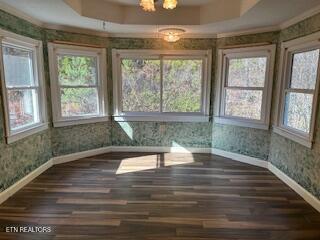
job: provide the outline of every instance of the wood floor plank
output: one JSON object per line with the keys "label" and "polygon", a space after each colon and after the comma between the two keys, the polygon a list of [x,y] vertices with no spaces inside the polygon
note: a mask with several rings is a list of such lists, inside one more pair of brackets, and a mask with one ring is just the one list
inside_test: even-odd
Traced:
{"label": "wood floor plank", "polygon": [[[0,206],[0,240],[21,239],[48,239],[52,240],[75,239],[110,239],[175,240],[320,240],[320,214],[292,190],[265,169],[233,161],[209,154],[139,153],[123,153],[119,152],[90,157],[52,167],[24,187]],[[3,230],[9,226],[51,226],[52,233],[7,233]]]}

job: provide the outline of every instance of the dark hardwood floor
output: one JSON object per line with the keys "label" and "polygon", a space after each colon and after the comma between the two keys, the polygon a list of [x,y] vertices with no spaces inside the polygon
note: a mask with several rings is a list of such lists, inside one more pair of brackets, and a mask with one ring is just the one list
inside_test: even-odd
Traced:
{"label": "dark hardwood floor", "polygon": [[[110,153],[54,166],[30,183],[0,206],[0,239],[112,239],[189,240],[199,239],[232,240],[294,240],[320,239],[320,214],[288,187],[265,169],[244,164],[208,154],[163,154],[141,153]],[[51,233],[5,233],[5,226],[51,226]]]}

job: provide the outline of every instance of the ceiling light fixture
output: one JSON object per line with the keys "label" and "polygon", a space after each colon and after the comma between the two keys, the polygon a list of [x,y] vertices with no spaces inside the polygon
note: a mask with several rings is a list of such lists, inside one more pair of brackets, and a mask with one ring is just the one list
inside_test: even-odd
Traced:
{"label": "ceiling light fixture", "polygon": [[157,9],[155,9],[154,0],[140,0],[140,5],[143,9],[145,11],[149,12],[153,12]]}
{"label": "ceiling light fixture", "polygon": [[160,28],[159,33],[163,35],[163,39],[168,42],[178,42],[176,41],[180,40],[182,34],[186,32],[185,31],[184,29],[174,28],[164,28],[166,29],[161,29]]}
{"label": "ceiling light fixture", "polygon": [[[140,5],[143,9],[145,11],[150,12],[154,12],[156,10],[155,7],[155,3],[159,1],[157,0],[140,0]],[[163,8],[170,10],[171,10],[177,7],[178,1],[179,0],[163,0]]]}
{"label": "ceiling light fixture", "polygon": [[178,3],[178,1],[176,0],[164,0],[163,4],[163,8],[168,9],[172,9],[176,8],[176,7]]}

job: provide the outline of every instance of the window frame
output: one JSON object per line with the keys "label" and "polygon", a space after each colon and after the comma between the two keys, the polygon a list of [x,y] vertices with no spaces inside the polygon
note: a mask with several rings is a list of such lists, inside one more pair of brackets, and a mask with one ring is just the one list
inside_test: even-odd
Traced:
{"label": "window frame", "polygon": [[[209,122],[210,98],[210,87],[212,54],[212,50],[139,50],[117,49],[112,49],[113,79],[113,88],[114,110],[113,119],[116,121],[144,121],[167,122]],[[182,59],[188,60],[193,59],[202,59],[202,77],[201,100],[201,112],[162,112],[163,82],[163,60],[167,59],[169,60]],[[160,59],[160,112],[126,112],[122,111],[122,86],[121,61],[123,58],[128,59]]]}
{"label": "window frame", "polygon": [[[237,126],[267,130],[269,129],[270,121],[272,90],[276,45],[274,44],[267,44],[269,45],[235,48],[218,49],[217,82],[214,112],[214,121],[219,124],[233,125]],[[239,87],[227,86],[228,68],[229,59],[251,58],[249,57],[266,57],[267,59],[265,83],[263,87]],[[259,120],[242,117],[230,116],[225,114],[226,93],[226,89],[253,90],[258,90],[262,91],[261,119]]]}
{"label": "window frame", "polygon": [[[106,56],[106,49],[104,48],[80,46],[75,45],[55,43],[48,43],[49,61],[52,105],[53,123],[53,127],[60,127],[76,125],[109,121],[108,113],[107,84],[107,78],[106,73],[107,69]],[[57,58],[62,55],[85,56],[92,57],[96,57],[97,61],[97,81],[95,85],[90,85],[86,86],[80,85],[63,85],[59,83],[58,74],[58,65]],[[61,98],[60,89],[64,87],[67,88],[96,88],[98,95],[98,114],[74,116],[66,117],[62,116],[61,105]]]}
{"label": "window frame", "polygon": [[[2,92],[3,105],[4,109],[5,130],[5,134],[7,144],[10,144],[14,142],[42,131],[48,129],[47,109],[46,106],[47,103],[46,98],[46,92],[44,80],[43,50],[43,46],[42,41],[23,36],[10,32],[0,29],[0,38],[1,42],[0,53],[1,76]],[[31,87],[13,87],[7,88],[6,83],[4,69],[3,53],[2,49],[3,45],[7,45],[29,51],[32,51],[32,67],[34,80],[36,84]],[[23,127],[19,128],[15,130],[11,130],[10,125],[9,108],[8,93],[8,89],[33,89],[37,90],[38,102],[37,106],[38,112],[39,122],[27,125]]]}
{"label": "window frame", "polygon": [[[292,73],[293,58],[294,54],[313,50],[320,49],[320,44],[319,40],[320,36],[320,33],[316,33],[307,36],[281,43],[280,66],[278,76],[278,88],[277,97],[278,101],[276,107],[276,115],[273,127],[273,132],[285,137],[302,145],[308,148],[312,148],[317,111],[318,101],[319,88],[320,80],[319,81],[320,73],[320,56],[318,63],[318,69],[316,82],[314,90],[310,89],[296,89],[290,88],[291,77]],[[310,129],[309,133],[306,133],[297,129],[287,126],[284,123],[286,92],[293,92],[298,93],[313,94]]]}

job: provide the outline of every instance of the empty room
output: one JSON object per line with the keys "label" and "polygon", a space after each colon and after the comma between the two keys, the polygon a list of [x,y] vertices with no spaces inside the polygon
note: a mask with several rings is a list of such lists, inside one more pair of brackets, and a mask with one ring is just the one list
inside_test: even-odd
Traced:
{"label": "empty room", "polygon": [[320,235],[320,87],[320,0],[0,0],[0,240],[106,240],[320,240]]}

